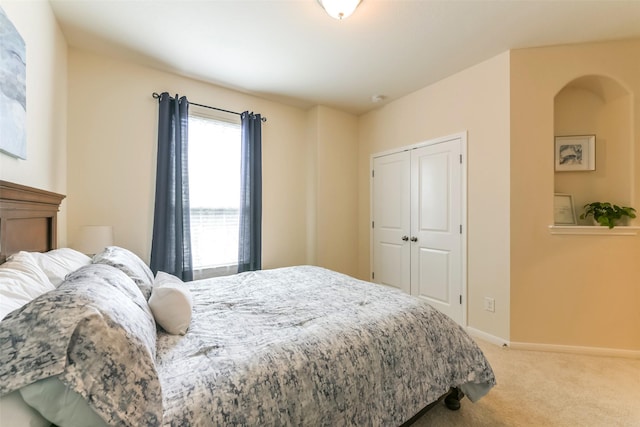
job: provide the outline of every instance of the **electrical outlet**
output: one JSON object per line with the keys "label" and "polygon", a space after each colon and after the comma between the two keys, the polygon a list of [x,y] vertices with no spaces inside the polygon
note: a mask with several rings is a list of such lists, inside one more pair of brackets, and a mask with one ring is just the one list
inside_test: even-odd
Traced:
{"label": "electrical outlet", "polygon": [[484,310],[487,311],[491,312],[495,312],[495,299],[490,297],[485,297],[484,300]]}

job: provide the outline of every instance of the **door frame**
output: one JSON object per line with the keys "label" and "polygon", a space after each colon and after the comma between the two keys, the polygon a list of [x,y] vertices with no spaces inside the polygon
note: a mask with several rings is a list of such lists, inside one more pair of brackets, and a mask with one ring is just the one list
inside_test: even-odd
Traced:
{"label": "door frame", "polygon": [[461,247],[462,269],[461,276],[462,314],[462,327],[468,326],[468,300],[467,255],[468,251],[467,216],[467,167],[468,163],[467,146],[467,131],[464,131],[452,134],[427,140],[414,144],[374,153],[370,155],[369,175],[369,196],[370,200],[369,207],[369,230],[370,234],[369,239],[369,280],[372,280],[373,266],[373,242],[374,240],[372,224],[373,220],[373,179],[372,175],[374,158],[388,155],[446,142],[456,139],[460,139],[462,156],[461,163],[461,216],[460,220],[462,228],[461,239]]}

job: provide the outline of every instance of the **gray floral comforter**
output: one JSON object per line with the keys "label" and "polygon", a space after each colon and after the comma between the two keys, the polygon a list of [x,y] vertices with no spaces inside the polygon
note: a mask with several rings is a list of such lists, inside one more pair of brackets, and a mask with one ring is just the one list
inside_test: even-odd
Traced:
{"label": "gray floral comforter", "polygon": [[338,426],[348,425],[397,426],[409,419],[429,403],[436,400],[453,386],[462,386],[472,400],[480,399],[495,383],[494,374],[481,351],[469,336],[454,322],[425,303],[393,289],[361,281],[317,267],[305,266],[245,273],[235,276],[187,283],[193,295],[194,307],[192,323],[186,336],[158,334],[156,366],[163,392],[164,424],[174,426],[242,425],[278,426],[283,425]]}
{"label": "gray floral comforter", "polygon": [[425,303],[393,289],[360,281],[322,268],[305,266],[243,273],[235,276],[187,283],[194,300],[193,318],[186,336],[158,333],[146,300],[136,283],[121,270],[108,265],[92,264],[72,273],[58,288],[39,297],[0,321],[0,396],[42,379],[55,377],[86,400],[87,404],[110,425],[136,426],[290,426],[398,426],[454,386],[460,386],[473,401],[483,396],[495,383],[494,374],[479,348],[461,327]]}
{"label": "gray floral comforter", "polygon": [[86,266],[69,275],[58,288],[40,296],[20,309],[11,313],[0,322],[0,397],[39,380],[55,376],[68,387],[86,399],[92,409],[110,425],[135,426],[156,426],[161,424],[163,413],[161,388],[155,366],[156,338],[156,326],[146,300],[136,284],[122,271],[107,265],[94,264]]}

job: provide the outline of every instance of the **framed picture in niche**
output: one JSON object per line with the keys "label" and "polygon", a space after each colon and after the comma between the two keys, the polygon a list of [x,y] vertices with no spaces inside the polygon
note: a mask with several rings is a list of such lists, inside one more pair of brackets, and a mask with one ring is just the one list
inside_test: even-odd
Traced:
{"label": "framed picture in niche", "polygon": [[578,135],[574,136],[559,136],[555,137],[555,171],[591,171],[595,170],[595,160],[596,156],[595,149],[595,135]]}
{"label": "framed picture in niche", "polygon": [[554,225],[575,225],[577,224],[572,195],[568,194],[558,193],[554,193]]}

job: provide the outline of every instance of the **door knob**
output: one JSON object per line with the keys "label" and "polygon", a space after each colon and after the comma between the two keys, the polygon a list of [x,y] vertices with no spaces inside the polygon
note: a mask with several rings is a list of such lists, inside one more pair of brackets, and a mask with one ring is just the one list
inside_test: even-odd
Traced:
{"label": "door knob", "polygon": [[403,241],[408,241],[409,239],[409,237],[405,235],[401,238]]}
{"label": "door knob", "polygon": [[417,242],[418,240],[418,238],[414,236],[413,238],[412,236],[410,240],[413,242]]}

